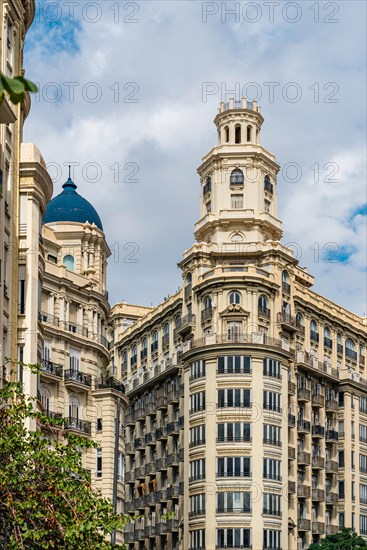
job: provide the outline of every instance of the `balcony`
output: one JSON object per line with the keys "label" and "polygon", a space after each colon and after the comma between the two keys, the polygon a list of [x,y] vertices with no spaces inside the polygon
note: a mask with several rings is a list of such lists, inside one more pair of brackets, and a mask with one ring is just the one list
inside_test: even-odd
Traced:
{"label": "balcony", "polygon": [[125,445],[125,453],[128,454],[135,454],[135,447],[134,442],[126,442]]}
{"label": "balcony", "polygon": [[311,330],[310,333],[310,340],[314,342],[319,342],[319,333],[313,330]]}
{"label": "balcony", "polygon": [[312,468],[315,469],[323,469],[325,466],[325,460],[323,457],[319,456],[313,456],[312,459]]}
{"label": "balcony", "polygon": [[134,533],[134,541],[136,540],[140,540],[144,539],[145,529],[136,529]]}
{"label": "balcony", "polygon": [[312,524],[312,533],[314,534],[323,535],[325,531],[325,524],[317,521],[313,521]]}
{"label": "balcony", "polygon": [[301,451],[302,452],[298,452],[297,458],[299,466],[300,465],[310,465],[311,461],[310,453],[305,452]]}
{"label": "balcony", "polygon": [[144,438],[145,440],[145,444],[148,445],[155,445],[156,443],[155,432],[150,432],[146,434],[145,434]]}
{"label": "balcony", "polygon": [[302,519],[298,519],[297,526],[299,531],[310,531],[311,527],[311,521],[306,519],[300,518]]}
{"label": "balcony", "polygon": [[196,324],[196,316],[193,314],[188,314],[180,319],[180,321],[176,327],[175,332],[177,336],[186,334],[190,333],[195,326]]}
{"label": "balcony", "polygon": [[282,281],[282,289],[283,293],[285,293],[289,295],[291,294],[291,285],[288,283],[284,281]]}
{"label": "balcony", "polygon": [[185,300],[191,299],[192,290],[192,286],[193,285],[189,284],[185,286],[184,290],[184,294]]}
{"label": "balcony", "polygon": [[296,421],[296,419],[294,415],[290,414],[288,414],[288,426],[291,427],[295,427]]}
{"label": "balcony", "polygon": [[315,407],[324,407],[325,402],[325,398],[323,395],[319,394],[312,394],[312,406]]}
{"label": "balcony", "polygon": [[326,432],[326,442],[332,443],[336,443],[338,440],[338,433],[336,430],[332,429],[328,429]]}
{"label": "balcony", "polygon": [[297,394],[296,393],[296,384],[294,382],[288,381],[288,394],[293,395]]}
{"label": "balcony", "polygon": [[305,388],[299,387],[297,391],[297,397],[298,401],[309,402],[311,398],[311,391]]}
{"label": "balcony", "polygon": [[350,359],[354,361],[357,361],[357,352],[347,347],[345,349],[345,356]]}
{"label": "balcony", "polygon": [[145,477],[145,465],[141,465],[137,467],[136,467],[134,471],[135,473],[135,478],[138,479],[144,479]]}
{"label": "balcony", "polygon": [[270,315],[271,313],[269,308],[263,306],[259,306],[258,309],[258,316],[262,318],[270,319]]}
{"label": "balcony", "polygon": [[178,531],[179,527],[179,523],[178,519],[174,518],[172,519],[167,521],[167,528],[169,532],[176,531]]}
{"label": "balcony", "polygon": [[135,484],[135,472],[132,470],[130,471],[125,472],[125,482],[127,483],[131,483]]}
{"label": "balcony", "polygon": [[179,454],[178,452],[174,452],[167,455],[167,465],[170,466],[178,466],[179,464]]}
{"label": "balcony", "polygon": [[326,410],[326,412],[337,412],[338,410],[338,401],[333,399],[330,399],[326,400],[326,406],[325,404]]}
{"label": "balcony", "polygon": [[169,499],[178,498],[180,493],[179,492],[179,487],[177,484],[173,486],[167,488],[167,498]]}
{"label": "balcony", "polygon": [[296,486],[295,482],[291,481],[289,481],[288,484],[288,493],[291,494],[295,494],[296,492]]}
{"label": "balcony", "polygon": [[327,475],[328,474],[334,474],[338,473],[338,462],[336,461],[330,460],[326,460],[326,464],[325,466]]}
{"label": "balcony", "polygon": [[156,435],[156,439],[159,440],[167,439],[167,429],[164,427],[160,427],[158,428],[157,428],[155,433]]}
{"label": "balcony", "polygon": [[284,312],[280,313],[278,313],[278,323],[280,323],[283,328],[283,329],[288,330],[292,332],[296,332],[298,329],[296,321],[296,318],[288,313]]}
{"label": "balcony", "polygon": [[167,533],[167,523],[163,522],[156,524],[156,534],[158,535],[162,535]]}
{"label": "balcony", "polygon": [[134,425],[135,423],[135,410],[131,410],[127,412],[125,412],[125,426]]}
{"label": "balcony", "polygon": [[326,504],[329,505],[337,505],[339,500],[339,496],[338,493],[334,492],[327,491],[326,494]]}
{"label": "balcony", "polygon": [[42,312],[40,313],[39,314],[39,320],[41,320],[41,321],[55,326],[59,326],[59,318],[46,312]]}
{"label": "balcony", "polygon": [[144,530],[144,534],[145,538],[148,537],[155,537],[156,533],[156,529],[155,526],[149,525],[151,526],[146,526]]}
{"label": "balcony", "polygon": [[48,376],[53,379],[58,379],[62,378],[63,374],[63,367],[62,365],[58,365],[50,361],[44,360],[43,359],[41,367],[41,371],[40,371],[42,376]]}
{"label": "balcony", "polygon": [[165,456],[156,460],[156,467],[157,471],[160,470],[167,470],[167,459]]}
{"label": "balcony", "polygon": [[145,439],[142,437],[138,437],[140,438],[135,438],[134,443],[136,451],[137,450],[141,450],[145,448]]}
{"label": "balcony", "polygon": [[64,429],[66,430],[70,430],[90,435],[91,433],[91,422],[78,419],[79,418],[77,418],[70,417],[65,420],[64,425]]}
{"label": "balcony", "polygon": [[298,485],[297,492],[298,499],[299,498],[310,498],[311,490],[309,486],[303,485]]}
{"label": "balcony", "polygon": [[301,335],[303,338],[305,334],[305,329],[304,325],[300,324],[301,323],[296,323],[296,327],[298,331],[299,335]]}
{"label": "balcony", "polygon": [[211,307],[207,307],[201,311],[201,322],[203,323],[211,320],[213,315],[213,308]]}
{"label": "balcony", "polygon": [[323,426],[319,424],[317,424],[312,426],[312,437],[315,438],[323,438],[325,433],[325,430]]}
{"label": "balcony", "polygon": [[90,374],[87,374],[77,370],[71,369],[64,371],[64,378],[65,386],[69,387],[75,387],[78,389],[82,387],[91,387],[92,383],[92,378]]}
{"label": "balcony", "polygon": [[325,497],[325,493],[324,490],[320,489],[313,489],[312,492],[312,500],[314,501],[321,502],[323,501]]}
{"label": "balcony", "polygon": [[297,428],[298,432],[303,433],[310,433],[311,429],[311,425],[310,422],[302,419],[299,419],[297,422]]}
{"label": "balcony", "polygon": [[156,407],[157,410],[163,409],[167,408],[168,403],[167,396],[168,395],[162,395],[157,398]]}
{"label": "balcony", "polygon": [[151,344],[151,353],[153,354],[157,354],[158,352],[158,341],[153,341]]}
{"label": "balcony", "polygon": [[103,389],[110,389],[123,393],[125,392],[125,388],[123,384],[119,381],[113,377],[104,377],[106,378],[101,378],[96,380],[95,384],[95,388],[96,390]]}
{"label": "balcony", "polygon": [[155,464],[154,462],[150,462],[145,464],[145,473],[146,475],[155,474],[156,470]]}
{"label": "balcony", "polygon": [[178,423],[176,420],[175,422],[171,422],[167,424],[167,435],[169,435],[178,434],[179,430]]}
{"label": "balcony", "polygon": [[326,524],[325,527],[325,535],[334,535],[338,533],[339,531],[339,527],[335,525]]}
{"label": "balcony", "polygon": [[172,388],[174,389],[170,389],[167,394],[167,399],[168,403],[174,403],[179,401],[179,392],[178,388]]}
{"label": "balcony", "polygon": [[295,460],[296,456],[295,448],[290,446],[288,448],[288,459],[291,460]]}

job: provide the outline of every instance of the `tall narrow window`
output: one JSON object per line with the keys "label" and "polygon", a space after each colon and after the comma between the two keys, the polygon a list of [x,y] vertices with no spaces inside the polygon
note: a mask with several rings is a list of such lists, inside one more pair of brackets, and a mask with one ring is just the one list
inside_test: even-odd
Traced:
{"label": "tall narrow window", "polygon": [[70,351],[70,369],[74,371],[79,371],[80,365],[80,351],[71,348]]}
{"label": "tall narrow window", "polygon": [[102,448],[97,448],[96,451],[96,476],[100,478],[101,476],[102,478]]}
{"label": "tall narrow window", "polygon": [[247,127],[247,142],[251,142],[252,138],[252,126],[250,125],[248,126]]}
{"label": "tall narrow window", "polygon": [[65,255],[63,259],[63,263],[68,270],[73,271],[74,271],[74,257],[71,255]]}
{"label": "tall narrow window", "polygon": [[18,298],[18,310],[19,314],[25,314],[25,310],[26,290],[26,272],[25,265],[20,265],[19,268],[19,277]]}
{"label": "tall narrow window", "polygon": [[235,129],[235,142],[236,144],[240,144],[241,142],[241,126],[236,126]]}
{"label": "tall narrow window", "polygon": [[227,144],[229,141],[229,128],[227,125],[224,129],[225,141]]}

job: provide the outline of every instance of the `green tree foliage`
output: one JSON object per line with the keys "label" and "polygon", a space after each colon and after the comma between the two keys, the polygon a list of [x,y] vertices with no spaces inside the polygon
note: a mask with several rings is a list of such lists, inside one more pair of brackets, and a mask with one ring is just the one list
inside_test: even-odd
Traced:
{"label": "green tree foliage", "polygon": [[344,528],[335,535],[329,535],[322,539],[319,544],[311,544],[307,550],[362,550],[367,549],[367,544],[365,540],[360,536],[352,529],[348,528]]}
{"label": "green tree foliage", "polygon": [[[81,437],[70,435],[62,430],[62,420],[55,420],[42,413],[35,411],[33,401],[25,396],[20,384],[9,382],[0,391],[0,548],[15,550],[31,549],[36,550],[46,549],[83,550],[91,548],[99,550],[114,548],[123,550],[124,546],[111,544],[108,536],[115,530],[123,530],[130,517],[114,514],[112,502],[93,490],[91,486],[89,473],[82,468],[80,449],[97,446],[93,442]],[[46,428],[50,437],[45,437],[44,430],[30,431],[24,426],[29,420]],[[65,437],[61,437],[59,442],[56,437],[57,433]]]}
{"label": "green tree foliage", "polygon": [[28,80],[21,76],[19,76],[12,78],[7,77],[2,73],[0,73],[0,105],[3,100],[6,92],[9,94],[10,101],[14,104],[23,103],[24,101],[25,93],[28,92],[36,93],[38,90],[37,86],[32,82]]}

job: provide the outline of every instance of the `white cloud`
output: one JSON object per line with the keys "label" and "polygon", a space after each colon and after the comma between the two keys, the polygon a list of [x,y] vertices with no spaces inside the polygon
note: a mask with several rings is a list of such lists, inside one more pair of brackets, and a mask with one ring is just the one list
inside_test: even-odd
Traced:
{"label": "white cloud", "polygon": [[[112,300],[124,299],[140,303],[156,303],[178,286],[181,277],[175,266],[183,250],[193,242],[193,226],[198,216],[199,185],[196,170],[203,156],[216,142],[216,131],[212,122],[221,98],[219,92],[202,102],[202,82],[224,83],[227,91],[239,84],[242,91],[248,82],[257,82],[262,92],[260,102],[265,120],[261,143],[276,155],[279,163],[298,162],[304,174],[298,183],[288,183],[280,173],[278,185],[279,201],[286,241],[299,242],[303,252],[300,265],[308,264],[309,271],[316,275],[316,289],[356,312],[363,313],[366,289],[365,256],[365,217],[357,216],[351,221],[351,214],[366,201],[365,176],[363,172],[364,139],[363,114],[365,93],[360,78],[366,60],[359,41],[364,32],[365,2],[339,2],[339,23],[328,24],[322,21],[328,12],[320,10],[321,22],[313,22],[313,13],[302,4],[304,13],[300,23],[290,24],[277,15],[273,24],[265,16],[256,24],[221,22],[219,14],[202,23],[202,2],[140,2],[136,23],[122,22],[129,12],[121,10],[119,23],[113,21],[112,1],[101,2],[102,18],[94,24],[81,20],[72,37],[35,23],[30,32],[36,38],[26,56],[27,76],[41,83],[42,92],[47,93],[46,83],[56,82],[63,93],[63,102],[35,101],[27,123],[25,139],[38,143],[46,160],[62,164],[68,161],[97,162],[101,165],[102,181],[94,183],[83,181],[81,168],[75,170],[79,191],[95,205],[101,216],[109,243],[120,243],[118,262],[110,261],[109,275]],[[354,251],[347,264],[314,262],[314,251],[309,249],[317,241],[322,246],[333,241],[343,250],[352,244]],[[325,163],[335,162],[340,167],[337,184],[313,183],[310,167],[319,162],[321,180],[329,173],[323,169]],[[285,100],[284,94],[289,82],[299,83],[303,97],[295,104]],[[101,100],[95,104],[85,100],[86,84],[96,81],[102,92]],[[124,165],[129,162],[138,163],[138,183],[124,183]],[[124,245],[134,241],[139,245],[138,264],[126,263]],[[137,103],[127,102],[133,87],[123,88],[129,81],[138,84]],[[79,50],[55,51],[57,44],[72,44],[72,39],[78,41]],[[67,82],[76,82],[74,103],[69,102]],[[274,101],[270,100],[265,82],[280,82],[274,89]],[[120,166],[120,182],[115,184],[112,166]],[[336,88],[337,103],[326,102]],[[54,184],[57,193],[63,181]],[[117,87],[120,101],[114,102]],[[316,89],[320,96],[315,104]]]}

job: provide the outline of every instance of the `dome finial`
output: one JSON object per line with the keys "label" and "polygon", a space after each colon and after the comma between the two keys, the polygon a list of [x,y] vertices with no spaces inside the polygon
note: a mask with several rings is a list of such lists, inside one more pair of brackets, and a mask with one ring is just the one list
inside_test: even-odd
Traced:
{"label": "dome finial", "polygon": [[68,179],[71,180],[71,165],[68,165],[69,171]]}
{"label": "dome finial", "polygon": [[69,172],[67,181],[65,182],[63,186],[62,186],[65,191],[75,191],[77,187],[76,185],[71,178],[71,165],[68,165]]}

